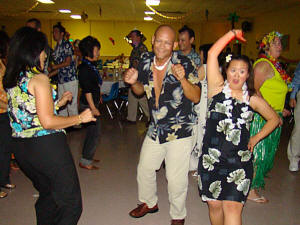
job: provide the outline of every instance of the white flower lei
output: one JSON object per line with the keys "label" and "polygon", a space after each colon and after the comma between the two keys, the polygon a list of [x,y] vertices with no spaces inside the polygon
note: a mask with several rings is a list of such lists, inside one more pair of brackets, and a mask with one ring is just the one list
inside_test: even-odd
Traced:
{"label": "white flower lei", "polygon": [[[247,103],[245,104],[249,105],[248,96],[249,98],[248,90],[246,82],[243,85],[242,89],[243,93],[243,97],[242,98],[244,103]],[[231,93],[231,89],[230,89],[228,81],[226,80],[224,83],[223,93],[224,93],[226,98],[228,98],[232,97]]]}

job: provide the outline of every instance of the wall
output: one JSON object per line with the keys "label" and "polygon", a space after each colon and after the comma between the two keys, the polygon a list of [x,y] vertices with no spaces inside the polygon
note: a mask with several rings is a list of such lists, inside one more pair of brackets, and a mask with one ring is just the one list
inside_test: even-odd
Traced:
{"label": "wall", "polygon": [[[128,56],[133,48],[123,39],[134,28],[141,30],[143,32],[147,39],[145,43],[149,50],[151,49],[151,38],[155,30],[159,24],[151,22],[99,21],[88,21],[87,23],[77,20],[63,20],[62,23],[71,34],[71,39],[81,39],[88,35],[96,36],[100,41],[102,46],[100,53],[103,56],[117,56],[123,53]],[[253,30],[245,34],[248,43],[242,44],[242,53],[247,55],[251,58],[255,59],[258,53],[256,41],[262,38],[263,35],[273,30],[277,30],[282,33],[290,35],[290,43],[289,50],[282,53],[283,56],[292,59],[300,59],[300,46],[297,41],[300,37],[300,4],[299,6],[275,12],[270,12],[260,16],[255,17],[248,21],[253,21]],[[186,24],[195,30],[196,38],[195,43],[197,51],[201,44],[213,43],[219,37],[231,29],[231,25],[229,21],[222,22],[215,22],[211,21],[198,23],[194,23]],[[25,20],[13,19],[15,20],[0,20],[0,25],[5,25],[8,33],[12,35],[17,28],[23,26]],[[47,34],[51,46],[56,45],[52,38],[52,26],[57,23],[57,20],[42,20],[42,31]],[[184,25],[183,23],[173,23],[172,25],[176,31]],[[241,27],[241,23],[246,19],[240,19],[239,23],[236,24],[237,29]],[[110,36],[116,41],[114,46],[109,39]]]}
{"label": "wall", "polygon": [[[149,50],[151,50],[151,38],[155,30],[159,25],[159,24],[151,22],[144,22],[106,21],[88,21],[86,24],[79,20],[62,20],[61,23],[71,35],[70,38],[74,39],[81,39],[87,36],[87,35],[91,35],[95,37],[100,41],[101,45],[100,55],[105,56],[117,56],[123,53],[128,56],[133,48],[123,39],[131,30],[136,29],[140,29],[147,39],[145,43]],[[56,43],[55,42],[52,37],[52,28],[59,20],[41,20],[42,26],[42,31],[47,35],[49,42],[50,46],[54,47]],[[26,20],[0,20],[0,25],[6,25],[6,30],[10,36],[14,33],[16,29],[24,25]],[[176,31],[181,27],[181,24],[172,24],[172,25]],[[114,39],[115,45],[109,40],[110,37]]]}
{"label": "wall", "polygon": [[261,39],[265,34],[273,30],[276,30],[285,35],[287,34],[290,35],[290,40],[289,51],[282,51],[282,56],[291,59],[298,59],[300,62],[300,43],[297,42],[300,38],[300,4],[299,6],[276,12],[267,13],[262,16],[255,17],[253,20],[253,31],[245,34],[245,38],[248,40],[246,45],[243,49],[246,54],[252,58],[256,58],[258,50],[256,48],[256,41]]}

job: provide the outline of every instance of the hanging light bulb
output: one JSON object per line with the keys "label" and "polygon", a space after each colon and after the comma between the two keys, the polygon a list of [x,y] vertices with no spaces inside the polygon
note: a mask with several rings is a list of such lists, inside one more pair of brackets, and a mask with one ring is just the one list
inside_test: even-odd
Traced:
{"label": "hanging light bulb", "polygon": [[38,2],[46,4],[54,4],[54,1],[50,0],[37,0]]}
{"label": "hanging light bulb", "polygon": [[146,0],[146,5],[158,6],[160,4],[160,0]]}

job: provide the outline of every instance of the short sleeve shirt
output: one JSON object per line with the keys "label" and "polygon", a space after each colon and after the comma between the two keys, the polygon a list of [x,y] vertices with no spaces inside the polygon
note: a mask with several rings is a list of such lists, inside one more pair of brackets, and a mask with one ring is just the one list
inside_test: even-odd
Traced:
{"label": "short sleeve shirt", "polygon": [[66,41],[67,40],[62,40],[61,42],[57,44],[53,53],[53,57],[55,64],[60,64],[64,62],[67,57],[71,57],[71,62],[69,66],[65,67],[59,69],[58,74],[58,82],[61,84],[76,80],[77,80],[75,62],[73,58],[74,53],[73,48],[70,42]]}
{"label": "short sleeve shirt", "polygon": [[[188,55],[185,56],[187,57],[197,66],[195,67],[200,67],[201,65],[201,59],[198,53],[193,49],[192,49]],[[180,55],[185,55],[180,51],[178,51]]]}
{"label": "short sleeve shirt", "polygon": [[141,56],[143,53],[148,51],[147,47],[142,43],[141,43],[136,47],[134,47],[132,51],[129,60],[130,58],[130,66],[128,67],[133,68],[131,67],[136,68],[137,68],[138,64],[140,60]]}
{"label": "short sleeve shirt", "polygon": [[185,70],[185,76],[187,80],[196,85],[201,86],[195,66],[192,64],[191,60],[184,56],[178,54],[178,52],[174,52],[168,65],[167,66],[167,71],[162,83],[162,88],[159,100],[158,107],[156,107],[155,100],[155,95],[153,79],[153,66],[154,53],[148,52],[142,55],[138,68],[138,81],[142,83],[148,100],[150,116],[150,125],[147,134],[151,139],[156,140],[158,137],[159,143],[164,143],[178,139],[191,136],[193,131],[194,126],[197,122],[197,115],[194,110],[194,103],[185,97],[180,81],[178,81],[172,73],[171,66],[173,64],[181,64]]}

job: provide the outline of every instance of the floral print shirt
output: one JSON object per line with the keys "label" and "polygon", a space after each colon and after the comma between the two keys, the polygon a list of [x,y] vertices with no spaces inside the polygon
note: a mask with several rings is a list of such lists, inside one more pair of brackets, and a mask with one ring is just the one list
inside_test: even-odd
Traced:
{"label": "floral print shirt", "polygon": [[[25,72],[25,76],[23,72],[20,74],[21,78],[16,87],[8,89],[8,112],[12,129],[12,136],[18,138],[26,138],[37,137],[46,135],[58,132],[64,132],[64,130],[56,130],[44,129],[41,124],[37,115],[35,97],[29,93],[28,88],[28,84],[30,80],[35,74],[31,72]],[[54,100],[57,100],[57,95],[56,91],[52,88],[52,96]],[[55,108],[54,106],[54,113],[57,114]]]}
{"label": "floral print shirt", "polygon": [[59,69],[58,74],[58,83],[62,84],[65,83],[72,81],[77,80],[75,62],[73,58],[74,52],[71,43],[65,40],[62,40],[61,42],[57,44],[53,53],[53,58],[56,65],[64,62],[66,58],[70,56],[71,58],[71,63],[69,66],[65,67]]}
{"label": "floral print shirt", "polygon": [[194,103],[187,98],[184,94],[180,81],[178,81],[172,73],[171,66],[173,64],[181,64],[185,70],[185,76],[187,80],[196,85],[201,86],[195,66],[193,66],[192,62],[186,57],[178,54],[178,52],[174,52],[168,65],[165,77],[163,79],[161,92],[159,98],[158,107],[156,107],[155,100],[155,95],[153,79],[153,66],[154,53],[150,52],[147,52],[142,55],[138,68],[138,81],[142,83],[148,100],[150,116],[150,125],[147,134],[151,139],[156,140],[157,137],[160,143],[164,143],[178,139],[191,136],[193,131],[194,126],[197,122],[197,115],[194,110]]}
{"label": "floral print shirt", "polygon": [[143,53],[148,51],[147,47],[142,43],[138,43],[140,44],[136,47],[134,47],[132,51],[129,59],[130,61],[130,66],[128,67],[133,68],[131,67],[136,68],[137,68],[138,64],[140,60],[141,56]]}
{"label": "floral print shirt", "polygon": [[[201,65],[201,59],[198,53],[193,49],[192,49],[188,55],[185,56],[187,57],[197,66],[195,67],[200,67]],[[177,52],[181,55],[185,55],[181,52],[183,51],[179,51]]]}

